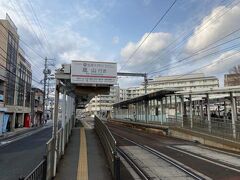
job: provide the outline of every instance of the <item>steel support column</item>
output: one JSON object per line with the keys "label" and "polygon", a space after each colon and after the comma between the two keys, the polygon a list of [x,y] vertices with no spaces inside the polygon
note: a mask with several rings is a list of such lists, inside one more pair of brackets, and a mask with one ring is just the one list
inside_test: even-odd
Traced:
{"label": "steel support column", "polygon": [[182,122],[182,127],[184,127],[184,117],[185,113],[184,106],[184,96],[182,96],[180,97],[181,101],[181,108]]}
{"label": "steel support column", "polygon": [[210,107],[209,98],[209,94],[206,94],[207,108],[207,113],[208,127],[209,132],[211,132],[212,127],[211,126],[211,120]]}
{"label": "steel support column", "polygon": [[234,96],[233,98],[233,94],[231,91],[230,95],[231,103],[231,109],[232,123],[232,128],[233,138],[236,138],[236,122],[237,118],[236,107],[236,100]]}
{"label": "steel support column", "polygon": [[193,96],[189,95],[189,111],[190,123],[190,127],[193,128],[193,113],[192,104],[193,106],[192,101],[192,97]]}

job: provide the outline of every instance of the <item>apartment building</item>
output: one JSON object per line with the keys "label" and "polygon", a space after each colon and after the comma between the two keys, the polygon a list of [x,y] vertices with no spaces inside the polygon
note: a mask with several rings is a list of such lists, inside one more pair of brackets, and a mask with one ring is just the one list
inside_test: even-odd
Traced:
{"label": "apartment building", "polygon": [[[217,78],[213,76],[206,76],[202,73],[197,73],[195,74],[167,76],[165,76],[157,77],[152,80],[149,81],[147,87],[147,93],[153,92],[165,88],[172,88],[182,90],[205,89],[207,89],[219,87],[219,82]],[[126,89],[121,89],[117,86],[112,87],[109,95],[105,95],[97,96],[91,100],[87,107],[86,111],[91,113],[92,114],[98,114],[103,113],[105,114],[111,111],[112,111],[112,104],[139,96],[144,95],[145,93],[145,88],[143,85],[138,87],[133,87]]]}
{"label": "apartment building", "polygon": [[0,126],[2,126],[3,132],[10,130],[12,131],[16,128],[27,126],[30,126],[30,114],[31,110],[30,105],[30,100],[31,86],[32,76],[31,65],[27,60],[25,56],[24,52],[19,46],[19,36],[17,32],[17,28],[12,21],[8,15],[6,15],[6,19],[0,19],[0,58],[0,77],[0,99],[1,103],[0,112]]}
{"label": "apartment building", "polygon": [[86,112],[87,112],[93,115],[100,115],[106,116],[111,110],[112,112],[112,104],[119,101],[119,86],[114,86],[110,88],[110,92],[109,95],[100,95],[96,96],[90,100],[90,101],[86,106]]}
{"label": "apartment building", "polygon": [[240,85],[240,74],[238,73],[234,73],[236,74],[225,74],[224,77],[224,86],[236,86]]}
{"label": "apartment building", "polygon": [[[182,90],[208,89],[213,88],[219,87],[219,80],[214,76],[206,76],[202,73],[194,73],[196,74],[179,75],[167,76],[163,76],[157,77],[152,80],[149,81],[147,87],[147,92],[150,93],[165,88],[172,88]],[[127,91],[127,99],[129,99],[145,94],[145,88],[143,85],[139,87],[128,88]]]}

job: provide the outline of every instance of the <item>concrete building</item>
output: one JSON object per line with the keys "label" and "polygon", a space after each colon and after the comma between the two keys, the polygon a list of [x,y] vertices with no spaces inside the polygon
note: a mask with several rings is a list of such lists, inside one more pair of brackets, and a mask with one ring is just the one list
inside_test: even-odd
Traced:
{"label": "concrete building", "polygon": [[41,124],[43,113],[43,90],[42,90],[38,88],[32,88],[31,95],[31,122],[33,126],[39,126]]}
{"label": "concrete building", "polygon": [[[155,92],[164,88],[172,88],[180,90],[190,90],[201,89],[201,90],[219,87],[219,82],[217,78],[213,76],[206,76],[202,73],[198,73],[196,74],[182,75],[170,76],[166,76],[158,77],[148,82],[147,91],[147,93]],[[89,104],[88,103],[87,108],[86,110],[92,114],[100,114],[100,112],[104,112],[105,115],[108,111],[112,111],[112,104],[133,98],[140,96],[145,94],[145,88],[143,85],[138,87],[133,87],[126,89],[120,89],[119,86],[112,87],[109,95],[105,95],[97,96],[91,100]]]}
{"label": "concrete building", "polygon": [[118,86],[114,86],[110,88],[110,92],[109,95],[100,95],[96,96],[90,100],[90,101],[86,106],[86,112],[90,113],[91,114],[100,115],[100,114],[104,116],[105,115],[111,111],[112,111],[112,104],[119,101],[119,96],[118,91],[119,93],[119,88]]}
{"label": "concrete building", "polygon": [[2,101],[0,111],[4,114],[1,120],[4,131],[9,130],[13,131],[16,128],[25,126],[29,126],[30,118],[30,100],[31,86],[32,76],[31,67],[30,63],[26,60],[24,52],[19,46],[19,37],[16,27],[8,15],[6,15],[6,19],[0,19],[0,31],[1,35],[0,42],[0,64],[1,68],[0,73],[0,90]]}
{"label": "concrete building", "polygon": [[236,74],[225,74],[224,77],[224,86],[236,86],[240,85],[240,74],[238,73],[234,73]]}
{"label": "concrete building", "polygon": [[[219,80],[214,76],[206,76],[202,73],[198,73],[194,74],[180,75],[167,76],[163,76],[157,77],[152,80],[149,81],[147,87],[147,92],[149,93],[157,91],[164,88],[172,88],[180,90],[190,90],[201,89],[201,90],[219,87]],[[130,99],[145,94],[145,90],[144,86],[139,86],[141,87],[135,87],[127,89],[127,99]]]}

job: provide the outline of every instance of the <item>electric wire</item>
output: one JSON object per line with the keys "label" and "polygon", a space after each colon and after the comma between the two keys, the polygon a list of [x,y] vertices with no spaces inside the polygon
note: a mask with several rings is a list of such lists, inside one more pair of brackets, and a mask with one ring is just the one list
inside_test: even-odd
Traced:
{"label": "electric wire", "polygon": [[160,18],[154,26],[150,31],[148,34],[138,46],[129,57],[126,62],[124,66],[120,68],[120,70],[124,68],[129,62],[132,58],[137,52],[143,44],[148,38],[150,35],[155,29],[164,18],[172,8],[175,4],[177,1],[178,0],[174,0],[174,1],[170,6]]}
{"label": "electric wire", "polygon": [[[180,36],[174,40],[165,48],[160,51],[160,54],[158,54],[149,60],[148,63],[152,64],[154,62],[160,59],[163,54],[161,53],[164,53],[164,54],[168,52],[172,54],[177,47],[181,47],[179,45],[183,44],[192,34],[192,33],[193,28],[187,35],[185,35],[183,39],[172,48],[173,49],[168,50],[172,44],[173,44],[181,38]],[[192,37],[197,37],[202,31],[206,29],[209,25],[208,23],[209,23],[213,20],[217,20],[221,17],[225,15],[235,6],[240,3],[240,2],[237,2],[236,4],[222,13],[221,9],[216,15],[212,17],[206,22],[203,25],[204,29],[203,27],[198,33],[193,35]],[[234,0],[232,1],[222,8],[223,9],[232,5],[236,0]],[[222,3],[226,0],[224,0],[220,3]],[[161,57],[160,55],[161,54]]]}
{"label": "electric wire", "polygon": [[[187,62],[191,61],[195,61],[196,59],[191,60],[191,58],[192,58],[208,51],[216,48],[229,43],[240,39],[240,36],[239,36],[232,39],[217,45],[209,48],[205,48],[198,51],[193,54],[182,59],[178,60],[175,63],[174,61],[174,65],[170,64],[168,64],[164,66],[159,70],[158,70],[148,73],[150,76],[150,74],[154,74],[162,72],[167,70],[181,66],[185,64],[187,64],[186,63],[178,65],[180,63],[187,61]],[[236,45],[231,46],[220,50],[215,52],[212,52],[203,56],[197,59],[202,59],[209,56],[223,52],[225,52],[227,50],[231,50],[240,45],[240,44],[236,44]],[[202,53],[199,53],[200,52]]]}

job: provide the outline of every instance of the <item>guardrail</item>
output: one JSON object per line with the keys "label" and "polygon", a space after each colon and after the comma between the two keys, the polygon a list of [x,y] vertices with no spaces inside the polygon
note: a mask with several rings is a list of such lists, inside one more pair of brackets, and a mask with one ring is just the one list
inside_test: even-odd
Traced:
{"label": "guardrail", "polygon": [[[70,121],[65,124],[65,128],[60,128],[57,132],[56,142],[53,136],[46,144],[46,157],[45,155],[43,159],[38,165],[38,166],[33,169],[28,175],[24,177],[20,177],[19,180],[50,180],[54,177],[56,169],[56,167],[64,153],[63,144],[64,142],[64,147],[66,146],[69,141],[69,140],[73,126],[73,116]],[[56,160],[56,166],[53,165]]]}
{"label": "guardrail", "polygon": [[54,173],[53,168],[54,170],[53,164],[52,162],[54,161],[54,157],[52,152],[54,149],[54,141],[52,137],[46,144],[47,164],[47,168],[46,179],[49,180],[53,177],[53,171]]}
{"label": "guardrail", "polygon": [[45,155],[44,158],[38,165],[35,169],[34,168],[30,174],[29,172],[29,175],[25,177],[20,177],[19,180],[44,180],[46,179],[47,169],[47,158]]}
{"label": "guardrail", "polygon": [[95,117],[95,129],[99,137],[104,149],[107,159],[112,175],[115,180],[119,180],[120,178],[120,159],[118,155],[117,156],[116,141],[115,139],[106,125],[96,116]]}

